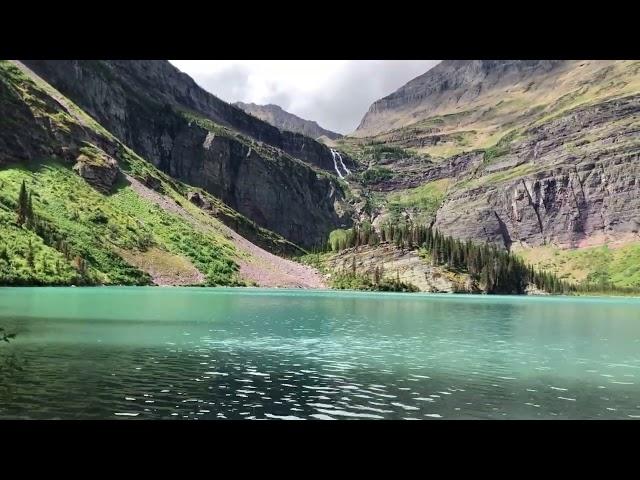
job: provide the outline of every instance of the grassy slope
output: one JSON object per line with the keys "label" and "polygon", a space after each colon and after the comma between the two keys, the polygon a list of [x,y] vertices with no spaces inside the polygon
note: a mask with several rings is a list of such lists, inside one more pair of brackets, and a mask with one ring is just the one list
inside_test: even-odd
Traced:
{"label": "grassy slope", "polygon": [[561,250],[550,247],[541,247],[518,252],[527,261],[544,269],[556,272],[563,278],[577,282],[585,281],[596,282],[602,280],[610,282],[619,287],[630,287],[640,289],[640,243],[633,243],[613,248],[606,245],[597,247],[586,248],[578,250]]}
{"label": "grassy slope", "polygon": [[388,206],[391,212],[399,212],[405,210],[409,210],[416,214],[416,221],[422,223],[428,222],[433,216],[441,204],[450,183],[450,179],[441,179],[424,184],[418,187],[392,193],[388,198]]}
{"label": "grassy slope", "polygon": [[[76,280],[72,264],[52,248],[38,245],[36,269],[27,269],[25,256],[27,242],[37,236],[25,228],[15,225],[15,202],[23,179],[29,191],[33,192],[33,205],[36,216],[53,225],[69,245],[72,252],[88,261],[90,266],[89,278],[92,283],[111,284],[145,284],[150,282],[149,276],[127,264],[116,252],[117,248],[129,251],[145,250],[154,246],[171,253],[186,256],[206,277],[208,284],[235,284],[237,267],[233,259],[235,251],[233,245],[219,235],[198,231],[184,219],[147,202],[123,182],[112,195],[106,196],[96,191],[63,165],[51,161],[0,170],[0,180],[3,186],[0,195],[2,230],[12,232],[11,238],[3,237],[2,245],[8,253],[9,262],[3,263],[4,283],[72,283]],[[42,268],[43,264],[62,264],[61,273]]]}

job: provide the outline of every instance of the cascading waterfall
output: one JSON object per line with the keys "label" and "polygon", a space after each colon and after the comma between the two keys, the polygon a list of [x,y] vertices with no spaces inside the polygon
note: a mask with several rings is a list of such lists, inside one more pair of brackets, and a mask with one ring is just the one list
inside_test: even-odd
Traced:
{"label": "cascading waterfall", "polygon": [[344,163],[340,153],[336,151],[336,155],[337,155],[340,162],[340,163],[345,171],[347,175],[351,173],[350,170],[349,171]]}
{"label": "cascading waterfall", "polygon": [[339,177],[339,178],[344,179],[343,175],[340,171],[336,158],[338,159],[341,165],[344,170],[346,175],[349,175],[351,172],[347,169],[339,152],[333,149],[330,149],[330,150],[332,154],[334,165],[334,167]]}
{"label": "cascading waterfall", "polygon": [[339,178],[343,179],[344,178],[339,169],[336,160],[336,151],[332,149],[330,149],[330,150],[332,154],[334,165],[334,167],[339,177]]}

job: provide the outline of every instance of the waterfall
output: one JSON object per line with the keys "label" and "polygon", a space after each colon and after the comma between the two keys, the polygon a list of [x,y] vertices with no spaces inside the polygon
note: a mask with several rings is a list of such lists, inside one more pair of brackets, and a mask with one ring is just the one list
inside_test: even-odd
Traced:
{"label": "waterfall", "polygon": [[344,163],[340,153],[334,149],[330,149],[333,159],[335,169],[339,177],[339,178],[344,179],[343,175],[340,171],[340,169],[336,160],[336,158],[338,159],[345,173],[345,175],[349,175],[351,173]]}
{"label": "waterfall", "polygon": [[336,155],[337,155],[340,162],[340,163],[345,171],[347,175],[351,173],[347,168],[344,163],[340,153],[336,151]]}
{"label": "waterfall", "polygon": [[339,177],[339,178],[344,179],[344,178],[339,169],[338,165],[336,161],[336,154],[339,155],[335,150],[331,149],[330,149],[333,159],[335,169]]}

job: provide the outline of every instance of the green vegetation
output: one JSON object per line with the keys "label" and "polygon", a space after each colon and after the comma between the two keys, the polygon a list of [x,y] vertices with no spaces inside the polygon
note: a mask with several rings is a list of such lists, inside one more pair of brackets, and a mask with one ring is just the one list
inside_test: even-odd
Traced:
{"label": "green vegetation", "polygon": [[420,290],[412,284],[400,281],[398,277],[392,280],[388,279],[382,279],[379,274],[374,273],[372,278],[366,275],[350,272],[339,272],[334,275],[331,280],[331,285],[333,289],[348,290],[379,291],[396,292],[416,292]]}
{"label": "green vegetation", "polygon": [[[182,272],[191,272],[190,279],[199,277],[193,266],[204,275],[206,285],[240,285],[235,259],[244,255],[237,252],[220,222],[226,224],[259,245],[278,253],[300,252],[299,247],[256,224],[205,192],[197,190],[213,207],[206,213],[186,199],[187,194],[195,190],[161,172],[120,142],[84,112],[49,85],[37,78],[32,79],[11,62],[0,60],[0,96],[3,102],[2,131],[11,135],[0,135],[12,144],[38,139],[66,159],[78,159],[86,165],[101,166],[111,157],[116,159],[121,170],[187,210],[181,214],[171,213],[155,205],[154,201],[141,197],[122,177],[111,195],[102,195],[71,170],[71,164],[54,155],[5,166],[0,171],[0,285],[96,285],[107,284],[142,285],[151,283],[151,277],[139,268],[149,269],[149,258],[160,258],[168,269],[178,265]],[[164,107],[153,100],[136,96],[142,107],[152,109],[154,114]],[[205,127],[235,138],[238,134],[208,121]],[[288,162],[288,158],[281,158],[265,150],[274,162]],[[252,148],[262,148],[257,142],[241,137]],[[18,140],[12,140],[11,131],[19,135]],[[109,156],[102,148],[109,144]],[[25,187],[21,195],[20,188],[24,181]]]}
{"label": "green vegetation", "polygon": [[433,216],[441,204],[450,183],[450,179],[442,179],[427,183],[415,188],[392,194],[388,198],[388,206],[390,211],[398,213],[402,210],[409,209],[423,213],[429,216]]}
{"label": "green vegetation", "polygon": [[[150,284],[150,276],[125,262],[118,254],[116,250],[143,251],[155,247],[188,257],[205,276],[207,285],[237,285],[237,266],[234,260],[235,250],[232,244],[213,231],[200,231],[180,216],[168,212],[140,197],[132,188],[122,181],[113,195],[106,196],[96,191],[65,166],[53,161],[33,163],[30,167],[14,167],[0,171],[0,229],[3,233],[0,248],[0,284],[17,285],[119,284],[128,285]],[[25,201],[21,192],[23,181],[31,201],[34,219],[30,229],[27,221],[20,223],[19,205]]]}
{"label": "green vegetation", "polygon": [[[399,249],[420,250],[421,257],[429,259],[434,266],[443,266],[452,272],[469,274],[472,280],[478,282],[486,293],[522,294],[531,284],[540,290],[556,294],[605,294],[638,295],[640,291],[640,244],[630,245],[607,257],[608,247],[600,247],[596,249],[566,251],[565,255],[589,262],[591,272],[579,281],[568,281],[566,275],[559,275],[557,267],[551,262],[528,262],[517,255],[488,244],[478,244],[468,241],[464,242],[442,234],[430,227],[402,224],[387,223],[377,232],[370,224],[356,225],[351,229],[333,231],[325,249],[337,252],[362,245],[374,246],[383,243],[393,243]],[[357,283],[356,272],[352,272],[350,277],[339,277],[343,283]]]}
{"label": "green vegetation", "polygon": [[377,144],[372,144],[365,147],[362,154],[365,159],[372,160],[377,162],[391,160],[398,160],[411,157],[416,155],[415,152],[391,145]]}
{"label": "green vegetation", "polygon": [[356,225],[350,229],[336,229],[331,232],[325,249],[337,252],[354,246],[365,245],[376,245],[380,243],[380,239],[373,228],[369,221],[365,221],[358,225]]}
{"label": "green vegetation", "polygon": [[518,134],[518,130],[512,130],[504,135],[493,147],[487,148],[484,152],[484,156],[483,160],[485,164],[490,163],[495,159],[503,156],[509,153],[511,147],[510,143],[517,138]]}
{"label": "green vegetation", "polygon": [[618,246],[614,248],[606,245],[575,250],[563,250],[551,247],[539,247],[519,252],[526,260],[535,265],[550,271],[554,271],[559,277],[575,283],[587,283],[593,286],[600,285],[610,291],[611,287],[621,289],[635,289],[636,292],[640,291],[640,243],[630,243],[630,244]]}
{"label": "green vegetation", "polygon": [[399,272],[396,272],[396,277],[392,279],[385,278],[383,268],[377,266],[373,272],[363,273],[358,271],[355,256],[353,256],[351,266],[340,271],[333,273],[331,277],[331,285],[333,289],[352,290],[377,291],[402,292],[416,292],[420,290],[414,285],[400,281]]}
{"label": "green vegetation", "polygon": [[373,167],[366,170],[359,175],[360,182],[364,185],[368,185],[377,184],[389,179],[393,177],[393,173],[390,169],[382,167]]}
{"label": "green vegetation", "polygon": [[[328,246],[334,251],[365,245],[376,245],[383,242],[390,242],[402,249],[422,249],[422,255],[429,255],[434,266],[444,266],[452,271],[469,274],[474,281],[478,282],[486,293],[523,294],[531,283],[539,289],[552,293],[568,293],[578,289],[551,273],[536,270],[518,257],[506,251],[499,249],[492,245],[477,245],[470,241],[464,242],[443,235],[430,227],[388,224],[378,232],[370,228],[355,226],[349,230],[334,231],[334,242],[329,241]],[[353,285],[359,281],[354,267],[350,277],[339,276],[341,284]]]}

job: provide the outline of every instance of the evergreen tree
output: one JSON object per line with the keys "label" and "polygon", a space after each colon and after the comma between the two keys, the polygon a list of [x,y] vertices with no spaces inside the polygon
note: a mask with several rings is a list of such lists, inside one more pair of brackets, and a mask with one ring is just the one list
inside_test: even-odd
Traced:
{"label": "evergreen tree", "polygon": [[28,194],[28,198],[26,210],[26,224],[27,228],[32,229],[33,229],[35,221],[34,216],[32,200],[32,194]]}
{"label": "evergreen tree", "polygon": [[28,215],[28,205],[29,201],[28,194],[24,180],[23,180],[20,191],[18,199],[17,216],[18,214],[17,221],[18,225],[23,225],[27,221]]}

